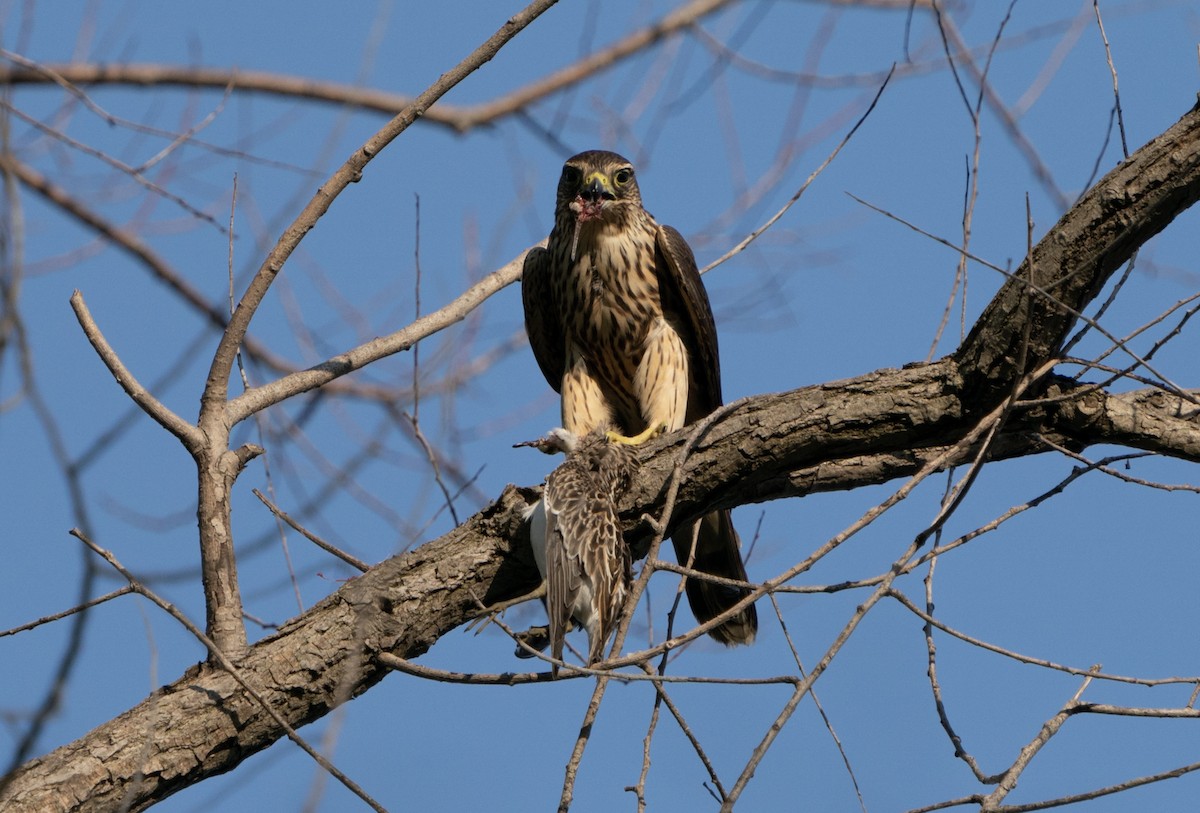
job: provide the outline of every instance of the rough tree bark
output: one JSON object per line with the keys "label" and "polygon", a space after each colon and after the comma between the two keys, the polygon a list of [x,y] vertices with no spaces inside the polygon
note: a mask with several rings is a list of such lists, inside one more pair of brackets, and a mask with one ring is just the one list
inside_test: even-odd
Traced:
{"label": "rough tree bark", "polygon": [[[678,521],[710,509],[876,483],[911,473],[961,438],[1010,393],[1019,377],[1052,359],[1082,310],[1125,259],[1200,197],[1200,111],[1196,109],[1116,168],[1087,193],[1034,248],[1032,271],[1023,264],[1001,288],[957,352],[941,360],[738,402],[712,424],[690,455],[673,517]],[[538,492],[510,486],[488,507],[445,536],[376,566],[250,649],[238,668],[243,676],[292,727],[302,726],[370,688],[387,674],[374,655],[385,651],[410,659],[423,654],[441,635],[479,614],[475,596],[489,603],[522,594],[537,581],[521,519]],[[0,791],[0,807],[7,811],[63,811],[142,810],[176,791],[228,770],[285,735],[273,719],[222,669],[202,664],[109,723],[14,772]],[[1149,390],[1119,394],[1049,375],[1024,397],[1047,396],[1013,412],[988,450],[992,459],[1043,452],[1045,438],[1075,449],[1103,441],[1200,462],[1200,415],[1194,394]],[[689,430],[647,444],[641,473],[621,507],[629,526],[660,510],[666,484]],[[971,457],[969,448],[947,464]]]}

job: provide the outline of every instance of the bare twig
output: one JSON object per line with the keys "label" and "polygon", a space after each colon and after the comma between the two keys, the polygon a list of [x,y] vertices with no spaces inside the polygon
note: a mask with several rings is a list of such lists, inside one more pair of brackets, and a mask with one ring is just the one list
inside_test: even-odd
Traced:
{"label": "bare twig", "polygon": [[1099,0],[1093,0],[1093,7],[1098,29],[1102,39],[1107,63],[1111,75],[1115,110],[1121,142],[1123,156],[1128,158],[1129,152],[1120,97],[1117,71],[1114,64],[1109,40],[1105,31],[1100,9]]}
{"label": "bare twig", "polygon": [[120,360],[96,324],[80,292],[76,290],[72,294],[70,302],[82,329],[99,356],[121,387],[144,412],[175,436],[189,449],[196,449],[203,439],[197,427],[181,418],[160,402],[136,380]]}
{"label": "bare twig", "polygon": [[[374,656],[377,661],[393,669],[415,676],[448,683],[491,685],[524,685],[534,683],[552,682],[555,678],[551,672],[503,673],[459,672],[421,665],[391,653],[381,652]],[[592,668],[562,663],[557,679],[605,676],[624,682],[647,682],[655,684],[675,683],[748,686],[756,685],[795,684],[795,676],[784,675],[760,678],[719,678],[707,676],[665,676],[652,673],[643,674],[631,673],[612,674],[598,664]],[[546,663],[555,663],[552,659],[544,656]]]}
{"label": "bare twig", "polygon": [[385,147],[402,133],[448,91],[492,58],[510,40],[554,4],[557,0],[535,0],[523,10],[512,17],[494,34],[457,65],[445,73],[349,157],[324,184],[280,237],[261,265],[242,297],[219,344],[209,371],[202,403],[224,403],[235,349],[241,344],[253,316],[271,284],[292,253],[341,192],[360,179],[368,163]]}
{"label": "bare twig", "polygon": [[[1022,277],[966,251],[967,256],[973,261],[1001,274],[1008,279],[1016,281],[1066,313],[1090,326],[1123,351],[1141,366],[1158,378],[1160,385],[1183,398],[1200,404],[1200,401],[1159,372],[1124,342],[1094,320],[1078,310],[1067,305],[1048,291]],[[865,206],[905,226],[922,235],[961,253],[961,248],[947,240],[924,230],[908,221],[888,211],[874,205],[852,194],[847,193],[851,198]],[[1021,320],[1021,326],[1029,324],[1028,320]]]}
{"label": "bare twig", "polygon": [[381,358],[408,349],[416,342],[462,320],[492,295],[520,279],[524,259],[527,249],[502,267],[473,285],[447,305],[422,317],[399,331],[366,343],[305,370],[295,372],[267,384],[254,388],[231,400],[227,408],[230,424],[236,424],[252,414],[295,395],[318,387]]}
{"label": "bare twig", "polygon": [[[815,689],[810,687],[809,693],[826,729],[834,744],[845,767],[855,793],[859,806],[863,813],[867,813],[867,807],[852,764],[840,738],[834,728],[832,722],[817,695]],[[770,593],[769,597],[793,660],[796,664],[799,673],[803,678],[804,670],[799,654],[786,623],[784,616],[775,593]]]}
{"label": "bare twig", "polygon": [[386,809],[367,794],[362,788],[311,746],[280,715],[257,690],[248,684],[232,661],[218,648],[215,642],[195,625],[180,610],[148,588],[120,563],[111,552],[99,546],[77,528],[71,530],[71,534],[104,560],[126,579],[133,590],[151,601],[177,621],[204,645],[211,655],[272,718],[285,734],[325,770],[378,813],[386,813]]}
{"label": "bare twig", "polygon": [[[860,604],[818,662],[796,688],[753,752],[741,774],[722,805],[721,812],[731,811],[752,777],[757,767],[804,697],[840,651],[866,615],[889,591],[892,583],[920,548],[923,536],[919,535],[893,563],[887,574],[872,594]],[[910,493],[920,483],[963,449],[969,448],[992,429],[1004,416],[1009,408],[1006,401],[981,419],[953,448],[928,461],[900,488],[885,500],[868,511],[849,527],[827,542],[807,559],[760,586],[734,608],[736,609],[804,571],[816,561],[867,526]],[[1025,375],[1011,397],[1018,397],[1022,391],[1036,380],[1035,375]]]}
{"label": "bare twig", "polygon": [[344,551],[309,531],[288,514],[280,509],[258,489],[252,489],[252,493],[277,517],[317,546],[358,570],[365,573],[370,567],[367,563]]}
{"label": "bare twig", "polygon": [[[692,729],[687,723],[681,711],[663,687],[663,683],[668,682],[660,672],[656,673],[649,663],[643,663],[642,667],[647,676],[652,677],[656,690],[656,696],[654,718],[657,719],[657,714],[660,704],[665,704],[707,772],[715,790],[718,800],[725,798],[725,791],[716,772],[715,768]],[[637,785],[627,790],[635,793],[639,800],[639,805],[644,807],[644,790],[650,762],[649,757],[649,749],[653,728],[651,724],[644,739],[642,768]],[[695,682],[686,678],[673,677],[675,682]],[[739,681],[738,685],[747,685]]]}
{"label": "bare twig", "polygon": [[703,274],[720,265],[745,249],[763,233],[773,226],[800,198],[811,184],[833,161],[873,111],[894,73],[894,65],[883,80],[867,108],[824,161],[812,172],[801,186],[786,203],[761,226],[756,229],[723,255],[710,263],[699,271]]}
{"label": "bare twig", "polygon": [[[223,330],[229,316],[220,306],[207,300],[203,294],[175,271],[170,264],[137,235],[108,221],[45,176],[9,154],[0,152],[0,170],[16,178],[23,185],[36,193],[128,254],[149,271],[153,277],[178,294],[182,300],[200,314],[213,326]],[[244,343],[247,350],[254,356],[275,369],[289,370],[293,368],[271,353],[259,342],[251,337],[246,337]]]}
{"label": "bare twig", "polygon": [[220,225],[213,216],[197,208],[180,196],[175,194],[146,178],[143,169],[130,166],[103,151],[70,137],[67,133],[49,126],[4,99],[0,99],[0,108],[17,117],[30,126],[66,144],[72,148],[103,162],[132,178],[135,182],[152,193],[170,201],[193,217],[203,221],[224,234],[225,228]]}
{"label": "bare twig", "polygon": [[984,799],[980,807],[981,811],[995,811],[1006,796],[1015,787],[1021,774],[1041,749],[1056,734],[1071,715],[1074,708],[1079,703],[1079,698],[1092,680],[1090,674],[1082,683],[1072,698],[1064,705],[1062,709],[1045,723],[1033,740],[1023,747],[1014,763],[999,778],[996,789]]}
{"label": "bare twig", "polygon": [[[97,106],[75,86],[89,84],[169,85],[262,92],[362,108],[392,116],[407,109],[421,99],[358,86],[261,71],[140,63],[119,64],[57,63],[38,63],[8,51],[0,51],[1,55],[20,64],[20,68],[0,69],[0,84],[32,84],[54,82],[109,122],[117,119]],[[496,100],[473,106],[439,105],[422,112],[419,119],[464,132],[523,112],[539,100],[577,84],[695,24],[700,19],[737,0],[693,0],[688,4],[669,13],[660,20],[637,30],[621,40],[577,62]]]}
{"label": "bare twig", "polygon": [[[1100,798],[1166,780],[1180,777],[1200,769],[1200,761],[1173,769],[1129,780],[1090,791],[1056,798],[1042,802],[1019,805],[1008,805],[1001,808],[1006,813],[1025,813],[1059,807]],[[975,798],[974,802],[983,801]]]}
{"label": "bare twig", "polygon": [[947,634],[968,644],[1022,663],[1036,666],[1077,676],[1090,677],[1099,680],[1143,686],[1154,686],[1192,684],[1200,686],[1200,675],[1171,677],[1155,679],[1113,674],[1086,668],[1074,667],[1012,651],[967,634],[946,624],[920,608],[901,592],[893,589],[890,596],[915,615],[930,625]]}
{"label": "bare twig", "polygon": [[[948,38],[947,48],[952,44],[962,64],[978,84],[985,100],[1008,132],[1011,141],[1023,155],[1043,189],[1062,210],[1067,210],[1071,201],[1060,188],[1052,173],[1020,126],[1018,116],[1009,108],[985,79],[982,71],[971,58],[970,51],[953,20],[938,9],[939,31]],[[965,90],[960,86],[966,102]]]}
{"label": "bare twig", "polygon": [[72,608],[42,617],[34,621],[5,630],[0,631],[0,637],[12,635],[27,631],[47,623],[50,623],[86,610],[98,605],[133,592],[133,587],[126,586],[97,597]]}

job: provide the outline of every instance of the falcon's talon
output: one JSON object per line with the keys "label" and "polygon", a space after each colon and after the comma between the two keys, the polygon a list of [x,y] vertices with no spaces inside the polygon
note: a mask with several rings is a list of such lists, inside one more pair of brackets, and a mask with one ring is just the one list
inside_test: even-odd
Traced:
{"label": "falcon's talon", "polygon": [[659,423],[648,427],[642,432],[633,436],[625,436],[613,430],[606,431],[606,437],[610,442],[633,446],[639,445],[661,433],[667,429],[665,424]]}

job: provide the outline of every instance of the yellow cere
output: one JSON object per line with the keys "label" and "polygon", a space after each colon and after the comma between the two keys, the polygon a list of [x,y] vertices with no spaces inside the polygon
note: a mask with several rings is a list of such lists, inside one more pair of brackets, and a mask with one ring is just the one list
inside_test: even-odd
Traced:
{"label": "yellow cere", "polygon": [[599,171],[594,171],[585,178],[583,184],[584,187],[588,186],[595,180],[599,181],[603,188],[610,189],[611,185],[609,178],[603,173]]}

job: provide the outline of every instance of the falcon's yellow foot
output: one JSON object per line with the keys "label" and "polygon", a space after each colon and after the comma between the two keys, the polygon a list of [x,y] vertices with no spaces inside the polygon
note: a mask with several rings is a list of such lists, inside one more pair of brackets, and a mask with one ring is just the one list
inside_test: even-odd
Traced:
{"label": "falcon's yellow foot", "polygon": [[607,439],[612,442],[628,445],[640,445],[655,436],[663,432],[666,428],[665,424],[660,423],[649,426],[647,429],[637,435],[631,437],[622,435],[614,430],[610,430],[606,432]]}

